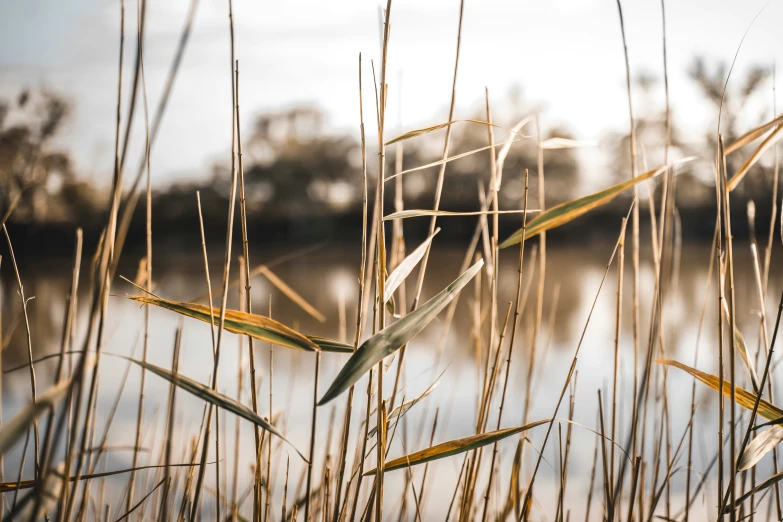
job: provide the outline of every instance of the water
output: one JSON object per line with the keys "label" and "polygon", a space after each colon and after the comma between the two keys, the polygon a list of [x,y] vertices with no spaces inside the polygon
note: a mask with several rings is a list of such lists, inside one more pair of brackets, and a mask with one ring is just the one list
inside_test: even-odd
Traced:
{"label": "water", "polygon": [[[444,334],[444,313],[409,345],[399,395],[409,401],[423,392],[442,371],[439,387],[403,417],[389,455],[390,459],[427,446],[433,413],[439,411],[435,443],[473,434],[483,362],[477,362],[473,320],[475,282],[464,289],[451,330]],[[614,245],[607,242],[572,248],[560,244],[548,248],[541,332],[538,336],[529,420],[551,417]],[[252,279],[253,311],[271,316],[304,333],[353,340],[358,289],[359,245],[334,244],[274,266],[272,271],[327,317],[322,324],[284,296],[262,275]],[[610,419],[615,330],[616,268],[611,267],[584,336],[574,378],[574,415],[566,506],[578,520],[583,514],[596,440],[597,414],[597,389],[602,389],[607,424]],[[706,290],[710,245],[685,245],[664,306],[663,345],[655,355],[693,365],[698,340],[698,369],[717,374],[717,302],[715,276]],[[314,354],[274,347],[273,372],[270,376],[270,348],[266,343],[254,342],[260,413],[268,417],[271,382],[273,420],[297,448],[307,453],[313,395]],[[34,357],[59,352],[61,327],[71,275],[69,259],[27,261],[19,268],[29,302]],[[180,372],[207,384],[213,371],[210,326],[161,309],[150,310],[149,362],[170,369],[176,327],[183,324]],[[175,300],[193,300],[207,291],[200,250],[169,252],[162,245],[154,256],[153,277],[158,295]],[[138,292],[120,280],[112,288],[103,352],[141,358],[145,309],[121,296]],[[501,427],[521,425],[535,314],[537,275],[530,280],[531,286],[514,348]],[[624,444],[630,421],[635,363],[633,333],[631,249],[626,254],[619,370],[618,441]],[[735,244],[737,321],[754,355],[759,342],[759,303],[748,244]],[[694,443],[694,484],[717,449],[717,394],[697,383]],[[5,369],[26,362],[26,340],[15,281],[5,262],[2,283],[4,337],[10,342],[3,361]],[[160,456],[169,384],[154,375],[146,376],[144,460]],[[441,519],[446,514],[463,458],[446,458],[430,468],[425,519]],[[108,438],[112,447],[133,445],[141,371],[131,367]],[[422,295],[426,300],[456,278],[465,252],[456,246],[435,243]],[[668,397],[672,444],[675,448],[689,420],[692,378],[678,369],[669,370]],[[180,390],[176,397],[175,460],[185,462],[184,452],[200,426],[204,403]],[[316,472],[320,473],[329,440],[331,463],[336,459],[346,395],[319,409]],[[107,356],[100,363],[98,441],[128,365],[123,359]],[[246,342],[234,334],[225,334],[220,360],[219,391],[234,397],[237,393],[237,367],[248,362]],[[556,502],[557,424],[547,445],[536,489],[537,508],[549,517]],[[290,499],[300,486],[304,463],[284,445],[275,445],[272,468],[276,480],[273,512],[278,512],[287,455],[291,460]],[[654,275],[650,252],[643,251],[640,275],[640,353],[646,353]],[[29,374],[22,369],[3,376],[3,417],[7,419],[30,399]],[[499,279],[498,319],[516,295],[516,249],[502,252]],[[499,473],[491,507],[499,510],[504,499],[517,438],[499,444]],[[228,471],[222,491],[232,494],[235,417],[221,414],[222,452]],[[239,492],[252,482],[252,431],[245,421],[240,424]],[[366,377],[357,388],[349,450],[352,459],[358,443],[356,426],[364,420]],[[319,397],[348,358],[326,352],[322,358]],[[396,512],[406,472],[402,470],[387,474],[386,512]],[[773,256],[766,310],[772,324],[783,275],[775,270],[777,251]],[[682,505],[686,457],[680,456],[673,479],[673,513]],[[118,448],[107,453],[105,469],[129,468],[131,452]],[[57,359],[36,364],[39,393],[50,385]],[[650,423],[643,426],[649,460],[656,433],[651,419],[660,416],[661,403],[650,401]],[[292,251],[282,246],[250,253],[253,266]],[[222,252],[216,248],[210,252],[212,289],[220,288]],[[87,266],[83,270],[77,350],[85,331]],[[6,480],[16,479],[21,443],[6,458]],[[697,509],[715,504],[714,469]],[[154,484],[151,473],[141,473],[136,499]],[[546,426],[527,432],[535,447],[540,448]],[[600,468],[592,507],[597,515],[602,500]],[[122,493],[126,476],[109,482],[109,492]],[[388,397],[394,380],[396,362],[384,378]],[[481,351],[485,354],[489,317],[483,318]],[[499,392],[491,410],[489,429],[496,427]],[[737,374],[747,387],[747,370],[737,357]],[[527,249],[524,281],[533,266],[532,249]],[[767,477],[771,468],[768,456],[759,468],[759,477]],[[119,271],[132,279],[137,268],[132,262]],[[238,288],[230,291],[229,307],[237,308]],[[531,470],[536,451],[526,451],[526,469]],[[557,416],[568,417],[568,394]],[[486,306],[487,274],[482,272],[481,286]],[[246,376],[241,400],[250,403]],[[125,260],[139,260],[141,253],[125,252]],[[340,331],[340,306],[345,312],[345,332]],[[481,478],[476,495],[483,497],[486,481]],[[439,367],[435,367],[438,346],[444,347]],[[25,477],[33,474],[28,455]],[[416,273],[407,284],[410,298]],[[208,485],[213,488],[214,472],[209,472]],[[706,295],[706,315],[699,323]],[[424,469],[415,469],[417,484]],[[617,448],[616,461],[626,457]],[[563,438],[569,425],[562,424]]]}

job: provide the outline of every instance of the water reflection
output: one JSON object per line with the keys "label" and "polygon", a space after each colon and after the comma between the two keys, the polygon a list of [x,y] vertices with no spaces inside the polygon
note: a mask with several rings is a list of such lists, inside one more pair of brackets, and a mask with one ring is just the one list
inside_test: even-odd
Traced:
{"label": "water reflection", "polygon": [[[436,442],[467,435],[474,429],[477,395],[484,362],[477,362],[473,331],[474,290],[480,285],[486,309],[487,275],[483,272],[481,284],[469,284],[463,292],[452,327],[444,334],[444,313],[409,345],[400,395],[408,399],[418,396],[445,369],[439,388],[405,417],[389,456],[394,457],[424,447],[435,410],[439,412]],[[531,420],[550,417],[614,245],[597,243],[575,250],[560,245],[549,248],[532,399]],[[271,307],[273,317],[304,333],[352,339],[358,288],[359,247],[351,243],[333,245],[273,267],[274,272],[328,318],[324,324],[307,314],[261,275],[252,280],[253,310],[266,312]],[[717,373],[717,298],[714,279],[707,293],[707,268],[711,254],[707,245],[685,246],[665,302],[662,343],[655,354],[693,365],[698,338],[698,368]],[[300,450],[308,446],[314,363],[314,355],[296,351],[255,343],[260,412],[268,416],[270,399],[279,426]],[[581,349],[575,381],[575,421],[590,428],[596,427],[597,389],[610,398],[615,331],[616,267],[612,267],[599,297]],[[34,357],[58,352],[71,274],[68,259],[42,259],[19,267],[29,302]],[[153,278],[159,295],[176,300],[192,300],[206,291],[201,252],[167,252],[163,245],[156,252]],[[105,353],[141,356],[144,309],[121,296],[136,290],[120,280],[114,285],[104,346]],[[635,368],[643,364],[634,351],[631,255],[626,256],[620,355],[618,427],[623,441],[628,430]],[[536,275],[530,280],[531,288],[513,355],[503,426],[521,423],[535,312]],[[736,244],[736,319],[753,354],[759,345],[759,303],[748,245]],[[27,361],[27,343],[16,284],[9,269],[2,272],[4,367],[9,368]],[[575,426],[569,468],[569,505],[574,516],[581,514],[591,471],[595,434]],[[696,394],[694,470],[702,472],[716,451],[717,405],[715,394],[698,384]],[[185,319],[180,372],[207,383],[213,366],[209,325]],[[154,459],[160,449],[168,384],[152,375],[147,380],[145,417],[147,457]],[[672,442],[675,446],[689,420],[692,379],[678,370],[669,370],[667,404]],[[150,318],[149,361],[170,368],[175,329],[180,319],[169,311],[153,309]],[[139,370],[132,367],[110,433],[111,445],[132,445],[139,385]],[[464,251],[435,243],[423,292],[425,299],[438,292],[458,275]],[[433,467],[427,516],[445,516],[462,459],[451,458]],[[246,346],[241,338],[228,333],[222,353],[219,380],[220,391],[236,397],[238,368],[247,369]],[[99,386],[99,434],[118,391],[127,362],[110,356],[103,358]],[[182,454],[200,425],[204,404],[181,392],[177,400],[177,455]],[[649,252],[642,252],[638,342],[643,354],[647,346],[654,269]],[[31,399],[26,370],[3,376],[4,419]],[[345,398],[340,398],[319,411],[319,440],[333,440],[328,459],[335,460]],[[516,291],[516,253],[503,250],[499,280],[499,315]],[[539,481],[539,502],[555,498],[556,442],[545,453],[546,464]],[[242,423],[240,433],[240,486],[250,480],[252,432]],[[652,444],[664,404],[656,382],[649,423],[642,427],[648,444]],[[223,423],[223,460],[231,471],[234,459],[234,417],[228,416]],[[324,354],[321,374],[322,392],[347,358],[343,355]],[[515,443],[500,444],[500,483],[505,491]],[[772,314],[783,277],[773,266],[765,310]],[[276,495],[279,503],[287,447],[275,447]],[[39,391],[50,385],[56,360],[36,364]],[[86,277],[83,269],[77,348],[85,331]],[[131,453],[119,451],[108,454],[107,469],[128,467]],[[210,253],[212,282],[220,281],[222,254],[218,248]],[[364,379],[354,407],[354,428],[364,419]],[[262,263],[287,251],[282,248],[252,252],[254,263]],[[680,506],[685,476],[681,471],[673,477],[675,505]],[[387,486],[393,491],[404,486],[404,472],[390,474]],[[120,273],[132,278],[137,261],[130,252]],[[21,447],[6,456],[6,470],[17,469]],[[292,478],[305,468],[292,453]],[[240,293],[234,287],[229,297],[229,306],[236,309]],[[487,319],[483,319],[481,353],[486,353]],[[341,302],[345,305],[346,331],[339,331]],[[434,368],[437,346],[445,347],[440,366]],[[544,429],[527,434],[539,447]],[[772,465],[764,461],[758,475],[766,477]],[[120,494],[124,478],[108,484]],[[389,509],[396,509],[394,493],[388,494]],[[358,444],[356,428],[350,440],[352,451]],[[241,397],[249,403],[246,377]],[[707,307],[699,336],[701,312],[706,299]],[[745,383],[746,370],[738,365],[738,374]],[[526,272],[534,266],[529,249]],[[326,450],[315,466],[323,466]],[[567,416],[567,402],[558,415]],[[386,379],[390,394],[393,378]]]}

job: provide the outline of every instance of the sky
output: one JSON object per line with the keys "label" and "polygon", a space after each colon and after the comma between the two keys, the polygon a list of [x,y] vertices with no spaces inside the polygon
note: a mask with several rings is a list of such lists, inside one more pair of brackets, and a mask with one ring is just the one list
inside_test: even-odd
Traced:
{"label": "sky", "polygon": [[[616,0],[465,0],[462,44],[457,85],[457,118],[473,117],[488,87],[496,122],[511,110],[510,93],[521,88],[521,111],[541,105],[542,126],[563,125],[579,139],[597,139],[628,128],[623,50]],[[327,131],[358,135],[358,54],[364,53],[364,86],[373,86],[369,60],[379,61],[379,2],[364,0],[290,0],[284,1],[234,0],[236,54],[240,64],[241,122],[248,127],[257,113],[303,104],[320,106],[327,114]],[[57,144],[73,152],[79,174],[107,185],[112,169],[119,46],[120,0],[0,0],[0,97],[14,97],[24,87],[52,89],[65,95],[75,108]],[[199,0],[195,25],[152,158],[153,181],[158,187],[182,180],[206,178],[214,161],[228,161],[231,135],[230,49],[227,1]],[[686,74],[694,55],[703,55],[712,63],[732,61],[745,31],[762,8],[741,47],[735,69],[736,78],[755,63],[771,67],[783,50],[779,22],[783,17],[783,0],[670,0],[665,4],[671,106],[674,117],[689,140],[696,141],[716,117]],[[388,76],[390,86],[387,134],[447,120],[460,0],[395,0],[392,5]],[[189,5],[189,0],[149,0],[145,46],[145,67],[150,110],[157,104]],[[657,0],[624,0],[623,7],[631,71],[635,78],[643,72],[659,79],[663,75],[661,2]],[[135,47],[136,1],[127,0],[123,110],[127,109]],[[606,150],[582,150],[588,182],[607,168]],[[634,90],[636,112],[663,107],[663,85],[659,81],[650,100]],[[143,142],[142,113],[138,111],[133,133],[131,159],[139,156]],[[368,95],[364,114],[375,114]],[[748,125],[759,123],[757,110]]]}

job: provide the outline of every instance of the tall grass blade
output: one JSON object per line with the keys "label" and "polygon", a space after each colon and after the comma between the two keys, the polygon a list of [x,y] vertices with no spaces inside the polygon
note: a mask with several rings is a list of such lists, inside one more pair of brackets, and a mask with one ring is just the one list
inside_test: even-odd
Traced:
{"label": "tall grass blade", "polygon": [[558,137],[553,137],[541,142],[541,148],[547,150],[564,149],[596,146],[597,142],[593,140],[576,140]]}
{"label": "tall grass blade", "polygon": [[753,467],[769,452],[777,446],[783,439],[783,429],[779,426],[772,426],[760,433],[748,444],[739,461],[738,466],[738,471],[744,471]]}
{"label": "tall grass blade", "polygon": [[433,239],[441,229],[439,228],[423,242],[396,267],[388,277],[384,289],[384,303],[389,301],[399,287],[415,267],[419,263]]}
{"label": "tall grass blade", "polygon": [[[481,215],[504,214],[519,214],[523,212],[520,210],[493,211],[489,210],[461,212],[456,212],[440,210],[409,209],[390,214],[384,217],[384,221],[388,221],[400,219],[429,216],[449,217],[458,216],[472,216]],[[537,212],[538,210],[529,209],[527,212]]]}
{"label": "tall grass blade", "polygon": [[251,409],[232,398],[215,392],[209,387],[180,374],[175,374],[168,370],[142,361],[118,355],[118,356],[133,362],[147,370],[163,378],[195,396],[207,402],[232,413],[251,422],[288,443],[306,463],[307,458],[281,433],[271,424],[255,413]]}
{"label": "tall grass blade", "polygon": [[732,191],[744,177],[752,166],[756,163],[767,149],[776,143],[783,133],[783,125],[780,125],[771,133],[761,143],[742,166],[726,184],[726,191]]}
{"label": "tall grass blade", "polygon": [[[395,459],[384,464],[384,472],[408,467],[444,458],[463,453],[491,444],[510,436],[549,422],[548,418],[521,426],[508,428],[448,441],[420,451]],[[375,474],[377,469],[373,469],[364,473],[365,476]]]}
{"label": "tall grass blade", "polygon": [[[719,388],[719,377],[695,369],[673,360],[657,360],[658,363],[676,367],[688,373],[706,385],[717,391]],[[759,415],[771,421],[775,421],[783,418],[783,410],[763,399],[760,399],[758,410]],[[742,407],[752,411],[756,400],[756,395],[737,386],[736,389],[735,402]],[[722,392],[725,397],[730,397],[731,391],[730,383],[724,379]]]}
{"label": "tall grass blade", "polygon": [[727,514],[741,506],[747,499],[761,491],[768,488],[783,479],[783,472],[779,472],[766,480],[741,496],[737,498],[735,503],[733,506],[729,505],[724,510],[724,514]]}
{"label": "tall grass blade", "polygon": [[759,138],[769,130],[772,128],[783,124],[783,115],[780,115],[772,120],[761,125],[755,128],[741,136],[735,141],[729,145],[724,150],[724,155],[726,156],[738,150],[753,141]]}
{"label": "tall grass blade", "polygon": [[[248,335],[257,339],[281,346],[310,351],[319,351],[319,345],[303,335],[270,318],[259,315],[232,310],[225,310],[225,330],[238,334]],[[214,325],[219,326],[220,308],[212,308],[211,312],[208,306],[195,303],[180,302],[145,296],[129,296],[128,298],[141,303],[153,305],[173,311],[182,315],[210,323],[214,317]]]}
{"label": "tall grass blade", "polygon": [[567,223],[609,202],[621,193],[639,183],[652,178],[664,172],[674,165],[690,161],[696,158],[688,157],[674,162],[603,190],[590,195],[557,205],[540,214],[527,223],[526,227],[515,232],[500,245],[501,249],[518,244],[522,239],[523,235],[526,240],[540,233]]}
{"label": "tall grass blade", "polygon": [[[432,162],[398,172],[392,175],[387,176],[383,181],[388,181],[410,173],[427,169],[436,166],[441,165],[490,149],[500,146],[501,144],[495,144],[478,148],[451,156]],[[525,140],[522,139],[514,140],[510,139],[502,144],[504,145],[511,145]]]}
{"label": "tall grass blade", "polygon": [[415,138],[446,127],[461,122],[478,124],[508,130],[521,138],[526,138],[529,136],[519,135],[517,129],[517,132],[499,125],[489,123],[484,121],[469,119],[464,119],[462,120],[454,120],[450,122],[446,122],[423,128],[412,130],[402,134],[385,143],[387,146],[396,143]]}
{"label": "tall grass blade", "polygon": [[322,406],[338,396],[352,385],[376,364],[406,344],[429,324],[457,294],[478,272],[485,262],[481,259],[442,291],[416,310],[373,336],[363,343],[347,362],[317,405]]}

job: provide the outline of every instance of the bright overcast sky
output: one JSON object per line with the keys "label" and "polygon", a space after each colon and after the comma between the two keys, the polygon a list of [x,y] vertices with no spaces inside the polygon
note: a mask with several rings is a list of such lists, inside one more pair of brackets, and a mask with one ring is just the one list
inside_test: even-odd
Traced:
{"label": "bright overcast sky", "polygon": [[[543,122],[565,123],[578,138],[591,139],[627,127],[627,106],[621,37],[615,0],[466,0],[457,96],[459,117],[471,116],[487,85],[495,105],[501,107],[513,85],[522,86],[525,101],[544,103]],[[315,103],[327,112],[329,129],[341,132],[357,132],[357,53],[377,61],[379,49],[379,3],[367,0],[234,0],[237,57],[240,61],[242,118],[246,125],[257,112],[303,103]],[[76,107],[61,144],[73,151],[80,172],[106,181],[112,165],[119,29],[119,0],[4,0],[0,2],[0,96],[14,96],[22,87],[45,87],[64,93]],[[230,94],[227,1],[200,0],[195,26],[152,160],[154,178],[160,183],[205,175],[211,162],[227,156],[230,140]],[[394,0],[389,65],[391,130],[396,131],[397,103],[402,102],[404,128],[439,122],[447,117],[459,6],[459,0]],[[671,96],[674,114],[687,132],[701,132],[713,118],[686,74],[693,56],[700,53],[713,61],[732,59],[745,30],[766,0],[670,0],[666,2]],[[149,0],[145,63],[151,107],[156,103],[188,9],[189,0]],[[625,0],[623,4],[632,72],[662,75],[660,0]],[[739,74],[753,64],[773,64],[783,49],[780,22],[783,18],[783,0],[771,0],[748,34],[736,64]],[[135,33],[135,0],[126,0],[126,80],[130,81]],[[134,139],[136,153],[142,142],[140,117]],[[364,85],[372,86],[368,66]],[[400,72],[403,78],[401,93],[397,89]]]}

